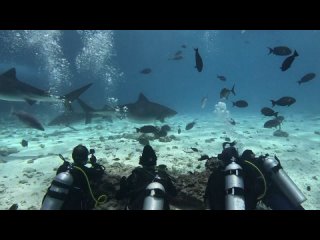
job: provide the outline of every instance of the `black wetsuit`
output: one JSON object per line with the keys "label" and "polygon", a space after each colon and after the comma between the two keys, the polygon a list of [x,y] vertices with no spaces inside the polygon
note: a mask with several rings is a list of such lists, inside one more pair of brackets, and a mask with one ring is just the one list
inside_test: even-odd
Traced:
{"label": "black wetsuit", "polygon": [[[61,210],[88,210],[93,208],[95,203],[91,196],[87,181],[83,173],[78,169],[73,166],[76,166],[82,169],[85,173],[88,178],[89,182],[92,187],[92,183],[97,183],[101,178],[104,172],[101,168],[95,167],[89,168],[85,166],[78,166],[76,165],[72,166],[66,162],[58,168],[57,173],[58,174],[62,172],[70,171],[73,178],[73,184],[62,206]],[[49,186],[48,190],[51,188]],[[45,194],[44,198],[47,196]]]}
{"label": "black wetsuit", "polygon": [[[165,189],[166,195],[165,193],[164,210],[170,210],[169,203],[169,199],[167,198],[173,197],[177,195],[177,191],[171,180],[169,176],[166,172],[162,171],[158,171],[152,168],[137,167],[133,170],[131,175],[127,179],[123,179],[121,183],[121,187],[117,194],[118,199],[128,198],[129,201],[127,207],[131,210],[143,210],[143,205],[144,199],[146,196],[146,188],[151,182],[155,181],[161,183]],[[157,174],[160,179],[156,179]]]}

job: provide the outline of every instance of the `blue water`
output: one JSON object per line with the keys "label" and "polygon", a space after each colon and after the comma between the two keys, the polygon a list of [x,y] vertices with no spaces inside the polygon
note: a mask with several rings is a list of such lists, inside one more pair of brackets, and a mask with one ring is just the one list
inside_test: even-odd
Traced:
{"label": "blue water", "polygon": [[[242,30],[212,31],[183,31],[165,30],[145,31],[121,30],[119,31],[0,31],[1,48],[0,61],[0,71],[4,72],[11,67],[16,67],[18,79],[34,85],[43,89],[53,88],[58,94],[63,94],[72,89],[88,82],[94,82],[94,85],[81,97],[94,106],[102,106],[107,103],[107,98],[112,97],[117,98],[120,104],[135,101],[141,91],[152,100],[171,107],[179,113],[210,111],[219,100],[219,92],[224,87],[230,88],[235,84],[236,97],[231,96],[227,106],[232,106],[232,101],[243,99],[249,103],[249,107],[245,109],[237,109],[233,111],[245,114],[249,112],[260,114],[260,109],[265,106],[271,107],[270,99],[277,99],[283,96],[292,96],[298,101],[289,108],[293,112],[319,113],[320,109],[318,105],[320,98],[319,92],[320,86],[318,72],[320,61],[320,35],[319,31]],[[286,46],[297,51],[299,55],[288,70],[284,72],[280,71],[280,66],[286,57],[281,56],[269,55],[267,47]],[[199,73],[195,67],[195,55],[194,48],[198,48],[204,63],[203,71]],[[318,76],[313,80],[300,86],[296,83],[308,72],[314,72]],[[169,60],[178,50],[182,51],[183,60]],[[207,108],[201,111],[200,100],[208,94]],[[11,103],[1,101],[1,110],[6,111]],[[152,72],[146,75],[139,73],[143,68],[151,68]],[[227,82],[222,82],[216,76],[217,74],[226,76]],[[281,107],[275,107],[281,109],[288,110]],[[183,43],[187,48],[182,48]]]}
{"label": "blue water", "polygon": [[[222,143],[227,136],[240,142],[244,147],[253,149],[257,154],[268,153],[275,153],[284,160],[283,164],[296,180],[300,176],[299,187],[303,187],[309,198],[308,208],[319,209],[318,196],[319,191],[308,192],[305,187],[319,188],[312,177],[318,175],[320,96],[320,31],[240,30],[214,31],[196,30],[183,31],[173,30],[136,31],[132,30],[100,31],[52,31],[14,30],[0,32],[0,74],[15,66],[19,80],[44,90],[49,90],[56,95],[62,95],[88,83],[94,83],[80,98],[95,108],[100,108],[106,104],[122,104],[135,102],[141,92],[150,100],[169,107],[178,112],[177,116],[166,121],[173,129],[171,133],[177,136],[179,140],[171,142],[172,145],[155,140],[151,143],[159,150],[162,163],[174,165],[177,158],[184,171],[194,171],[196,155],[189,154],[185,150],[195,146],[209,155],[220,153]],[[111,123],[101,120],[94,122],[91,129],[80,122],[73,127],[81,130],[78,137],[73,130],[56,127],[50,129],[48,122],[64,111],[63,105],[44,102],[31,106],[24,102],[12,102],[0,100],[1,123],[3,136],[0,142],[0,147],[15,147],[22,158],[30,159],[30,155],[23,153],[30,150],[42,157],[49,153],[54,154],[51,149],[68,152],[81,141],[97,149],[98,156],[106,161],[118,157],[122,160],[129,154],[134,153],[131,164],[136,165],[141,145],[130,137],[126,141],[108,137],[113,135],[136,134],[135,128],[143,126],[129,121],[115,121]],[[280,112],[285,118],[282,129],[289,132],[289,138],[278,138],[273,136],[274,129],[265,129],[262,124],[270,118],[261,115],[260,111],[262,107],[271,107],[271,101],[285,96],[292,96],[297,102],[289,107],[274,106],[274,110]],[[42,135],[25,131],[26,127],[11,115],[12,110],[22,110],[35,115],[47,131]],[[222,88],[231,89],[234,84],[236,96],[230,95],[226,103],[231,117],[235,118],[237,125],[232,126],[214,114],[215,106],[220,100],[220,92]],[[286,46],[299,54],[288,70],[283,72],[280,68],[286,56],[269,55],[268,47],[272,47]],[[198,48],[204,64],[202,72],[198,72],[195,66],[195,53],[194,48]],[[311,72],[316,74],[315,79],[301,85],[297,83],[304,75]],[[247,108],[232,107],[232,101],[245,100],[250,104]],[[190,131],[185,131],[185,125],[196,119],[196,126]],[[30,141],[29,149],[21,147],[20,142],[23,137]],[[171,60],[178,51],[182,52],[182,60]],[[207,96],[208,100],[205,108],[201,109],[201,99]],[[117,148],[112,154],[105,149],[105,145]],[[7,161],[20,158],[8,155],[2,158]],[[216,75],[223,75],[228,79],[224,82],[218,79]],[[151,68],[151,74],[142,74],[141,70]],[[102,136],[106,138],[106,143],[101,143],[98,138]],[[180,125],[183,131],[179,136],[177,132]],[[6,138],[10,137],[17,138],[10,142]],[[39,143],[44,143],[47,147],[41,147]],[[188,168],[187,160],[193,167]],[[55,135],[56,131],[62,135]]]}

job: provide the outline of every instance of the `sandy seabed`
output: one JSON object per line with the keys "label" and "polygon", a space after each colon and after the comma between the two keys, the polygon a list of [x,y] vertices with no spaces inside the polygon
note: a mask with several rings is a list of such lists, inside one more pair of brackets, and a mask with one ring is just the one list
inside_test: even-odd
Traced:
{"label": "sandy seabed", "polygon": [[[167,119],[165,123],[172,127],[167,136],[175,136],[166,138],[161,141],[157,139],[150,141],[150,145],[156,150],[158,157],[158,164],[166,164],[169,170],[179,173],[200,172],[205,170],[205,161],[197,161],[201,155],[217,156],[222,150],[222,143],[228,140],[237,140],[239,149],[251,149],[257,155],[264,154],[277,155],[284,169],[308,199],[302,204],[305,209],[320,209],[320,187],[319,180],[320,164],[319,160],[320,154],[320,116],[303,114],[286,117],[282,130],[288,133],[289,137],[279,137],[273,136],[274,129],[263,128],[263,123],[270,119],[268,117],[251,115],[233,115],[237,125],[232,125],[225,121],[218,120],[213,113],[198,115],[180,115]],[[41,201],[55,174],[57,167],[61,165],[62,161],[57,154],[61,154],[70,161],[72,149],[81,142],[89,148],[95,149],[97,158],[100,163],[112,167],[113,162],[118,162],[128,166],[137,166],[143,147],[137,139],[141,134],[134,129],[144,125],[125,120],[118,120],[111,123],[96,118],[91,124],[86,125],[82,123],[72,125],[75,129],[62,126],[51,127],[45,126],[45,132],[26,128],[22,125],[2,121],[0,129],[1,136],[0,141],[0,209],[8,209],[12,204],[17,203],[20,209],[40,209]],[[194,120],[196,125],[190,130],[185,130],[185,125]],[[24,147],[20,144],[22,139],[28,140],[28,147]],[[153,124],[161,127],[161,123],[157,122]],[[177,134],[180,125],[181,133]],[[191,149],[196,148],[198,152]]]}

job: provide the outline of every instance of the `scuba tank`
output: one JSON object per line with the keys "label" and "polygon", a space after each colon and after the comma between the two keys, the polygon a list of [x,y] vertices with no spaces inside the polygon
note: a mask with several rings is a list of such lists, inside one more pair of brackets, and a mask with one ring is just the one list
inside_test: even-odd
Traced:
{"label": "scuba tank", "polygon": [[235,158],[233,156],[230,163],[226,166],[224,171],[225,173],[225,209],[228,210],[245,210],[244,189],[243,175],[242,168],[240,165],[235,162]]}
{"label": "scuba tank", "polygon": [[147,195],[144,200],[143,206],[143,210],[163,210],[164,206],[164,202],[165,190],[164,186],[160,183],[158,182],[151,182],[146,188],[146,195]]}
{"label": "scuba tank", "polygon": [[41,210],[60,210],[69,192],[74,180],[70,172],[68,171],[66,172],[62,172],[55,176],[54,180],[52,182],[47,194],[46,195],[41,207]]}
{"label": "scuba tank", "polygon": [[301,191],[291,179],[282,168],[279,161],[278,161],[277,157],[273,158],[271,157],[267,157],[263,159],[263,165],[265,169],[270,175],[273,182],[275,182],[280,189],[283,193],[290,201],[294,206],[299,206],[302,202],[306,201],[306,197],[304,195]]}

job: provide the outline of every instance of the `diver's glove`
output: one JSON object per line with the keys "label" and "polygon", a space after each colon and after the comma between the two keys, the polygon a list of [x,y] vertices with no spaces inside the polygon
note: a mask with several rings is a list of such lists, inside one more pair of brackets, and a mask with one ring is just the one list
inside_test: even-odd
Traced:
{"label": "diver's glove", "polygon": [[95,166],[97,163],[97,159],[92,153],[92,156],[90,158],[90,163],[93,165],[91,166]]}
{"label": "diver's glove", "polygon": [[92,166],[95,170],[102,171],[102,172],[105,171],[105,167],[102,165],[97,163],[97,159],[93,154],[90,158],[90,162]]}

